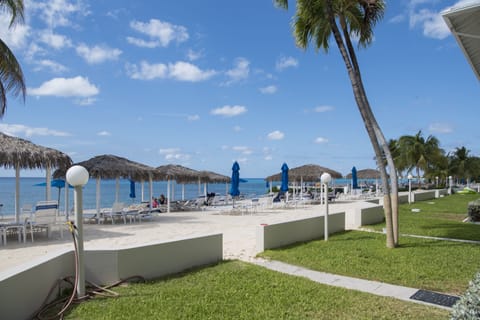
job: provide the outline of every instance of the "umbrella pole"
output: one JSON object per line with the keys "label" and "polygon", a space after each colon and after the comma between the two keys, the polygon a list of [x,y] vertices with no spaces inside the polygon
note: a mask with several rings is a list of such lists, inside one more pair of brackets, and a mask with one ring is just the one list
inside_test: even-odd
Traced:
{"label": "umbrella pole", "polygon": [[46,170],[46,196],[45,200],[50,201],[51,199],[51,169],[49,165],[47,165]]}
{"label": "umbrella pole", "polygon": [[19,182],[20,174],[20,167],[18,163],[17,166],[15,168],[16,186],[15,193],[15,221],[17,224],[20,220],[20,180]]}
{"label": "umbrella pole", "polygon": [[96,180],[96,207],[97,211],[98,223],[100,223],[100,177],[97,177]]}

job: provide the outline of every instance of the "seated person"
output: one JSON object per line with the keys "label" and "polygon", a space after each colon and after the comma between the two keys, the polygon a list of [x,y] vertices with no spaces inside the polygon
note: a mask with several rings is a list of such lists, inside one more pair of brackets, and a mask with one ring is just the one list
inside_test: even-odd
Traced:
{"label": "seated person", "polygon": [[154,197],[152,197],[152,208],[157,208],[159,204],[158,203],[157,199]]}
{"label": "seated person", "polygon": [[166,204],[167,202],[165,196],[162,194],[161,193],[159,200],[159,204],[162,205]]}

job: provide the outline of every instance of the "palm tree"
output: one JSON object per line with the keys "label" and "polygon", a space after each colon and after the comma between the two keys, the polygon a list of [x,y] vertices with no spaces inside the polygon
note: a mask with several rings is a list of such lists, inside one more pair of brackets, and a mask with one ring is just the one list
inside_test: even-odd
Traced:
{"label": "palm tree", "polygon": [[454,152],[450,157],[450,173],[454,175],[459,179],[468,179],[475,176],[476,166],[477,163],[474,157],[469,156],[470,151],[463,146],[461,147],[457,147]]}
{"label": "palm tree", "polygon": [[439,158],[443,155],[443,151],[439,146],[439,140],[430,134],[426,139],[424,138],[421,129],[415,136],[406,135],[399,138],[399,149],[408,172],[410,172],[415,168],[417,177],[420,182],[420,171],[427,175],[429,174],[429,170]]}
{"label": "palm tree", "polygon": [[[7,105],[7,100],[6,95],[9,93],[16,97],[21,96],[25,101],[26,87],[22,70],[17,60],[12,52],[2,39],[0,39],[0,118],[3,118]],[[24,7],[23,0],[0,0],[0,10],[5,11],[11,14],[11,18],[9,28],[13,27],[17,23],[23,23],[24,19]]]}
{"label": "palm tree", "polygon": [[[354,48],[350,36],[358,37],[359,45],[365,47],[370,44],[373,39],[373,27],[383,16],[385,5],[384,0],[297,0],[297,7],[294,24],[294,33],[297,45],[305,50],[311,41],[317,49],[323,48],[327,52],[329,48],[329,39],[333,36],[344,61],[351,83],[355,100],[374,150],[378,168],[381,174],[384,196],[384,206],[387,234],[387,247],[392,248],[398,244],[398,186],[395,165],[387,142],[375,118],[367,98]],[[275,0],[275,5],[288,10],[288,0]],[[387,164],[390,169],[391,186],[388,181]],[[383,162],[385,157],[387,165]]]}

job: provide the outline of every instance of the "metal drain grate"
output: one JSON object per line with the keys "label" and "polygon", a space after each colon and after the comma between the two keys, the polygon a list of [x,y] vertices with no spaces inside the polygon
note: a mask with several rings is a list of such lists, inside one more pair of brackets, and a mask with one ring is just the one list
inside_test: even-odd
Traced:
{"label": "metal drain grate", "polygon": [[454,296],[423,290],[419,290],[409,298],[412,299],[422,301],[447,307],[452,307],[460,298],[456,296]]}

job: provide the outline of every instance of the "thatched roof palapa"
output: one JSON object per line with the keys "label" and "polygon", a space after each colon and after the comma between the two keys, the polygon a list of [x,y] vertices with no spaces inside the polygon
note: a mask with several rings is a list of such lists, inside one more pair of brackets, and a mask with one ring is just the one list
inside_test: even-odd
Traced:
{"label": "thatched roof palapa", "polygon": [[165,179],[170,179],[174,180],[178,183],[193,183],[198,181],[199,172],[196,170],[179,165],[173,164],[169,164],[167,165],[163,165],[156,168]]}
{"label": "thatched roof palapa", "polygon": [[41,146],[24,139],[19,138],[0,133],[0,164],[6,168],[34,169],[51,168],[68,168],[72,163],[71,158],[66,154],[60,151],[50,148]]}
{"label": "thatched roof palapa", "polygon": [[[118,156],[112,155],[101,155],[75,164],[85,167],[91,177],[103,179],[113,179],[120,178],[129,179],[135,181],[148,181],[150,177],[154,180],[160,180],[164,178],[155,168]],[[64,172],[58,171],[53,175],[56,177],[64,176]]]}
{"label": "thatched roof palapa", "polygon": [[[288,170],[289,181],[299,181],[303,180],[305,182],[314,182],[319,181],[322,173],[326,172],[330,174],[334,178],[343,178],[341,173],[331,169],[317,165],[311,164],[307,164],[309,165],[304,165],[299,167],[293,168]],[[272,175],[264,179],[270,181],[281,181],[281,173],[277,173],[279,174]]]}
{"label": "thatched roof palapa", "polygon": [[[357,170],[357,178],[360,179],[379,179],[380,177],[380,173],[378,170],[372,169],[363,169],[361,170]],[[352,173],[348,173],[345,178],[347,179],[351,179],[352,177]]]}
{"label": "thatched roof palapa", "polygon": [[199,171],[200,181],[206,183],[228,183],[231,181],[231,177],[223,175],[211,171],[207,171],[203,170],[205,171]]}

